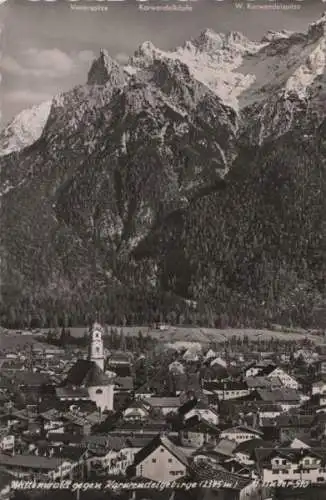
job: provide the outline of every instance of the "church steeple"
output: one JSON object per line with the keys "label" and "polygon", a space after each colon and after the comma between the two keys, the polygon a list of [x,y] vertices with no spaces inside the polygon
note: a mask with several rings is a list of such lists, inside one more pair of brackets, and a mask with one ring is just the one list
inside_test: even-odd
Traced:
{"label": "church steeple", "polygon": [[103,329],[99,323],[95,323],[91,329],[90,333],[89,354],[89,360],[94,362],[98,365],[101,370],[104,370],[104,354],[103,337],[102,339],[103,333]]}

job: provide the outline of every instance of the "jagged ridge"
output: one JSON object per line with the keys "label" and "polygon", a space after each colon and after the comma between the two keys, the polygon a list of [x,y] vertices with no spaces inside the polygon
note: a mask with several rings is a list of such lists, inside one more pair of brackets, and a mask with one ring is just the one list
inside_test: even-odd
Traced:
{"label": "jagged ridge", "polygon": [[[325,16],[302,33],[269,34],[259,42],[251,42],[239,33],[217,34],[209,30],[172,52],[162,52],[147,41],[138,49],[124,69],[103,50],[90,69],[87,83],[53,99],[50,113],[36,142],[18,153],[6,155],[1,159],[2,191],[1,219],[7,230],[2,239],[2,273],[5,290],[3,312],[14,308],[16,316],[24,317],[26,308],[49,310],[75,310],[79,322],[85,311],[110,307],[115,321],[124,307],[143,319],[152,320],[156,313],[148,306],[167,290],[198,301],[201,305],[196,317],[205,322],[220,321],[222,314],[250,323],[259,309],[259,321],[310,322],[311,303],[322,301],[325,296],[324,261],[319,252],[325,234],[324,197],[325,183]],[[289,304],[278,282],[288,283]],[[313,252],[314,258],[304,258],[308,250]],[[275,236],[282,227],[282,239]]]}

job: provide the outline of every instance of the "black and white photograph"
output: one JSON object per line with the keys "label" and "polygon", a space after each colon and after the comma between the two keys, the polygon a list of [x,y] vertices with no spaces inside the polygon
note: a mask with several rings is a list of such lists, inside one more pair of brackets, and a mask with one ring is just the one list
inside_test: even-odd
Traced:
{"label": "black and white photograph", "polygon": [[0,0],[0,500],[301,500],[326,500],[326,0]]}

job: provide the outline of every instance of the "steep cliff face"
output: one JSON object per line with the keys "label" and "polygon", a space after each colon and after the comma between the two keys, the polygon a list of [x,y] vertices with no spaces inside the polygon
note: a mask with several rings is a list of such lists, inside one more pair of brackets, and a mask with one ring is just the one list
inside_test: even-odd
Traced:
{"label": "steep cliff face", "polygon": [[[291,282],[289,293],[297,309],[309,307],[300,294],[322,300],[325,284],[321,276],[325,260],[320,251],[325,233],[324,197],[325,191],[325,99],[326,19],[324,15],[304,33],[269,33],[259,42],[252,42],[239,33],[218,34],[208,30],[172,52],[163,52],[147,41],[138,49],[125,67],[119,66],[104,50],[90,68],[87,83],[55,97],[40,115],[36,133],[18,140],[19,118],[2,133],[1,186],[2,253],[3,311],[19,303],[19,316],[24,316],[25,307],[37,304],[45,311],[58,307],[84,309],[86,300],[96,288],[96,300],[90,299],[89,311],[99,308],[99,296],[109,295],[112,304],[118,286],[121,293],[151,293],[155,298],[165,290],[210,304],[213,310],[242,318],[244,304],[250,305],[253,317],[258,304],[265,303],[267,312],[260,320],[279,318],[290,306],[284,303],[280,282]],[[298,313],[291,321],[302,321]],[[298,306],[298,295],[305,305]],[[146,306],[137,304],[138,311]]]}
{"label": "steep cliff face", "polygon": [[16,151],[18,151],[34,143],[41,135],[49,115],[52,103],[51,101],[48,101],[35,106],[30,109],[24,110],[15,117],[12,121],[0,134],[0,156],[4,156]]}
{"label": "steep cliff face", "polygon": [[30,147],[16,154],[6,156],[1,168],[5,180],[2,198],[2,223],[7,229],[2,238],[6,270],[16,270],[32,294],[36,278],[45,287],[49,284],[76,282],[96,270],[113,279],[124,280],[126,275],[118,270],[141,240],[171,213],[188,205],[190,201],[204,190],[209,190],[227,173],[234,151],[236,117],[234,112],[222,104],[217,96],[190,76],[187,67],[177,61],[164,61],[136,74],[126,82],[122,77],[118,86],[110,84],[105,80],[102,85],[95,84],[77,88],[54,99],[49,117],[41,138]]}

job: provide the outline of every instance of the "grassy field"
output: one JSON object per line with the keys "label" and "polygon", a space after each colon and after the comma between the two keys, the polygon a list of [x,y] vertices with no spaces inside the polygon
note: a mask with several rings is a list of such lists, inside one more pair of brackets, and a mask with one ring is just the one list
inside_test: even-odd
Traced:
{"label": "grassy field", "polygon": [[[175,327],[171,326],[167,330],[163,331],[142,326],[136,326],[134,327],[123,327],[123,331],[126,336],[131,336],[138,335],[139,331],[144,335],[149,335],[163,342],[198,342],[202,343],[217,342],[223,343],[229,338],[236,336],[242,338],[246,336],[251,340],[267,340],[272,338],[294,342],[302,340],[306,337],[310,339],[316,344],[322,344],[326,341],[325,337],[301,330],[295,331],[259,330],[253,329],[221,329],[209,328],[187,327]],[[26,335],[18,335],[13,331],[8,331],[0,333],[0,349],[7,349],[16,345],[20,349],[26,349],[30,344],[35,342],[35,336],[38,334]],[[71,335],[78,337],[83,336],[87,330],[84,326],[79,328],[70,328]],[[48,330],[43,329],[41,333],[46,334]]]}

